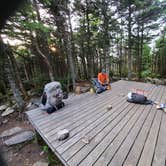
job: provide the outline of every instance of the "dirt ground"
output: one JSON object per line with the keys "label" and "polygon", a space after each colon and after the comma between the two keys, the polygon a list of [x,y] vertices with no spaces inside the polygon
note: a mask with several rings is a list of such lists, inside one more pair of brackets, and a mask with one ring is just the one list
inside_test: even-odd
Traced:
{"label": "dirt ground", "polygon": [[[0,154],[1,156],[4,160],[6,165],[9,166],[32,166],[35,162],[40,161],[45,161],[49,163],[49,166],[55,165],[58,166],[62,166],[62,165],[58,159],[56,157],[51,151],[52,150],[43,151],[44,147],[48,147],[46,145],[39,135],[37,135],[33,140],[26,143],[21,144],[13,146],[8,147],[4,145],[3,146],[3,141],[4,140],[0,139]],[[24,112],[22,115],[22,118],[18,118],[18,112],[14,112],[14,113],[4,118],[1,117],[0,122],[0,133],[5,130],[17,126],[25,129],[29,129],[33,130],[32,126],[30,124],[27,119]],[[6,118],[8,121],[8,122],[4,124],[1,122],[5,120]],[[1,162],[0,160],[0,166],[3,166]]]}

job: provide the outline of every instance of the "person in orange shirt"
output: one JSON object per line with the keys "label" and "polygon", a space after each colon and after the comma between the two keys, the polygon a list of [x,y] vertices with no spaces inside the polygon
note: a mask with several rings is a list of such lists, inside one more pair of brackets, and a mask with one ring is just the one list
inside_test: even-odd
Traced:
{"label": "person in orange shirt", "polygon": [[95,84],[96,93],[99,94],[97,93],[101,93],[109,88],[107,87],[110,87],[109,82],[109,78],[107,74],[106,73],[105,69],[101,69],[103,70],[99,73],[98,74],[98,78],[96,79],[92,79],[94,84]]}
{"label": "person in orange shirt", "polygon": [[105,70],[106,69],[102,69],[101,73],[98,73],[98,82],[103,86],[108,86],[109,82],[109,78]]}

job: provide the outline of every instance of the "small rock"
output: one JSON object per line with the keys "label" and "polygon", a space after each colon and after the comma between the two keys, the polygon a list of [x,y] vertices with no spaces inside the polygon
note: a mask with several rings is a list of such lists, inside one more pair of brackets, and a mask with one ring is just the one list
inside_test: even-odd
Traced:
{"label": "small rock", "polygon": [[48,166],[48,163],[44,161],[39,161],[35,162],[32,166]]}
{"label": "small rock", "polygon": [[124,97],[125,95],[126,94],[122,93],[118,95],[120,97]]}
{"label": "small rock", "polygon": [[14,112],[14,109],[10,107],[9,107],[0,115],[3,117],[8,115]]}
{"label": "small rock", "polygon": [[40,156],[41,156],[45,153],[44,152],[45,151],[40,152]]}
{"label": "small rock", "polygon": [[1,105],[0,107],[0,111],[2,111],[6,109],[7,107],[7,105]]}
{"label": "small rock", "polygon": [[86,136],[85,135],[82,139],[82,142],[86,143],[84,144],[89,144],[89,142],[90,142],[88,137]]}
{"label": "small rock", "polygon": [[107,110],[111,110],[112,109],[112,105],[108,105],[107,108]]}
{"label": "small rock", "polygon": [[17,156],[18,156],[18,153],[15,153],[12,155]]}
{"label": "small rock", "polygon": [[22,143],[26,141],[32,140],[34,137],[34,133],[31,131],[26,131],[22,132],[4,141],[4,143],[8,146],[17,144]]}
{"label": "small rock", "polygon": [[69,137],[69,131],[66,129],[62,129],[64,130],[60,130],[57,134],[57,137],[59,141],[61,141]]}
{"label": "small rock", "polygon": [[6,119],[1,122],[4,124],[6,124],[8,121],[8,119]]}
{"label": "small rock", "polygon": [[4,131],[0,134],[0,138],[10,136],[20,132],[24,130],[23,129],[19,127],[15,127]]}

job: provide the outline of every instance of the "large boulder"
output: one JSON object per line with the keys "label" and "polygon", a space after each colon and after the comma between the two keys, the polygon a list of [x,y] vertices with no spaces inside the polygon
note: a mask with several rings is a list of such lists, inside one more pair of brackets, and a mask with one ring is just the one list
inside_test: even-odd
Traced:
{"label": "large boulder", "polygon": [[145,81],[148,82],[152,83],[153,81],[154,80],[150,77],[145,78]]}
{"label": "large boulder", "polygon": [[7,107],[7,105],[1,105],[0,107],[0,111],[2,111],[6,109]]}
{"label": "large boulder", "polygon": [[152,82],[157,85],[164,85],[164,81],[160,79],[156,78],[154,78]]}
{"label": "large boulder", "polygon": [[15,127],[4,131],[0,134],[0,138],[4,137],[11,136],[20,132],[24,130],[23,129],[19,127]]}
{"label": "large boulder", "polygon": [[32,166],[48,166],[49,164],[47,162],[43,161],[39,161],[35,162]]}
{"label": "large boulder", "polygon": [[12,107],[8,107],[1,115],[3,117],[8,115],[14,112],[15,111]]}
{"label": "large boulder", "polygon": [[14,136],[13,136],[10,138],[4,141],[4,144],[8,146],[13,145],[14,145],[28,141],[33,139],[34,137],[34,133],[31,131],[25,131],[23,132],[22,132],[18,134],[17,134]]}

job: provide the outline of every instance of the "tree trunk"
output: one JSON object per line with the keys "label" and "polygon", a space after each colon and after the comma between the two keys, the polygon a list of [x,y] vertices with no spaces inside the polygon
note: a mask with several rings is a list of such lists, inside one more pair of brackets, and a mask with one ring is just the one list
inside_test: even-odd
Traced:
{"label": "tree trunk", "polygon": [[129,4],[128,8],[129,6],[128,13],[129,11],[128,16],[128,79],[131,80],[131,73],[132,75],[131,69],[132,65],[131,56],[131,12],[132,14],[131,8],[131,4],[129,0]]}
{"label": "tree trunk", "polygon": [[109,49],[110,45],[109,32],[108,33],[109,25],[109,20],[107,12],[108,14],[108,3],[109,1],[102,0],[102,10],[103,22],[103,26],[104,42],[104,46],[103,51],[105,59],[105,66],[107,74],[109,75],[110,71],[110,57],[109,53],[110,53]]}
{"label": "tree trunk", "polygon": [[35,42],[36,48],[36,49],[39,54],[43,59],[43,60],[46,65],[48,69],[49,77],[51,81],[54,81],[54,79],[52,67],[49,62],[47,58],[41,51],[39,47],[37,42]]}
{"label": "tree trunk", "polygon": [[26,79],[28,82],[30,80],[29,77],[26,66],[25,62],[23,62],[23,66]]}
{"label": "tree trunk", "polygon": [[140,30],[140,26],[138,21],[137,35],[137,55],[136,55],[138,58],[138,74],[139,80],[141,78],[142,64],[142,59],[141,61],[142,57],[142,54],[140,52],[140,35],[139,34]]}
{"label": "tree trunk", "polygon": [[8,47],[6,47],[1,39],[0,40],[0,45],[1,53],[5,61],[4,69],[12,91],[17,104],[21,112],[22,110],[23,112],[24,106],[25,104],[21,95],[21,93],[18,87],[14,78],[14,71],[11,64],[12,64],[12,63],[9,58],[8,55],[7,51]]}
{"label": "tree trunk", "polygon": [[75,48],[74,39],[72,27],[71,20],[70,14],[71,16],[70,12],[70,8],[69,10],[68,15],[68,19],[70,34],[70,40],[72,51],[72,59],[73,59],[75,63],[73,63],[75,72],[74,71],[75,77],[75,79],[79,79],[78,70],[78,62]]}
{"label": "tree trunk", "polygon": [[140,50],[140,57],[139,61],[140,67],[140,73],[142,70],[142,62],[143,52],[144,38],[144,33],[143,35],[144,29],[144,25],[142,22],[141,33],[141,37]]}
{"label": "tree trunk", "polygon": [[92,77],[93,79],[94,74],[93,67],[93,60],[92,55],[93,57],[91,49],[91,45],[90,40],[91,42],[90,26],[89,13],[89,2],[90,1],[86,0],[86,9],[85,14],[87,25],[87,52],[88,50],[87,55],[87,59],[88,63],[87,61],[88,69],[88,74],[91,74],[89,75],[91,79]]}
{"label": "tree trunk", "polygon": [[14,74],[17,81],[20,89],[25,99],[28,99],[28,95],[25,89],[24,88],[23,84],[20,77],[19,72],[18,66],[14,56],[11,49],[8,47],[10,46],[7,47],[8,51],[8,56],[11,62],[12,67],[14,70]]}

